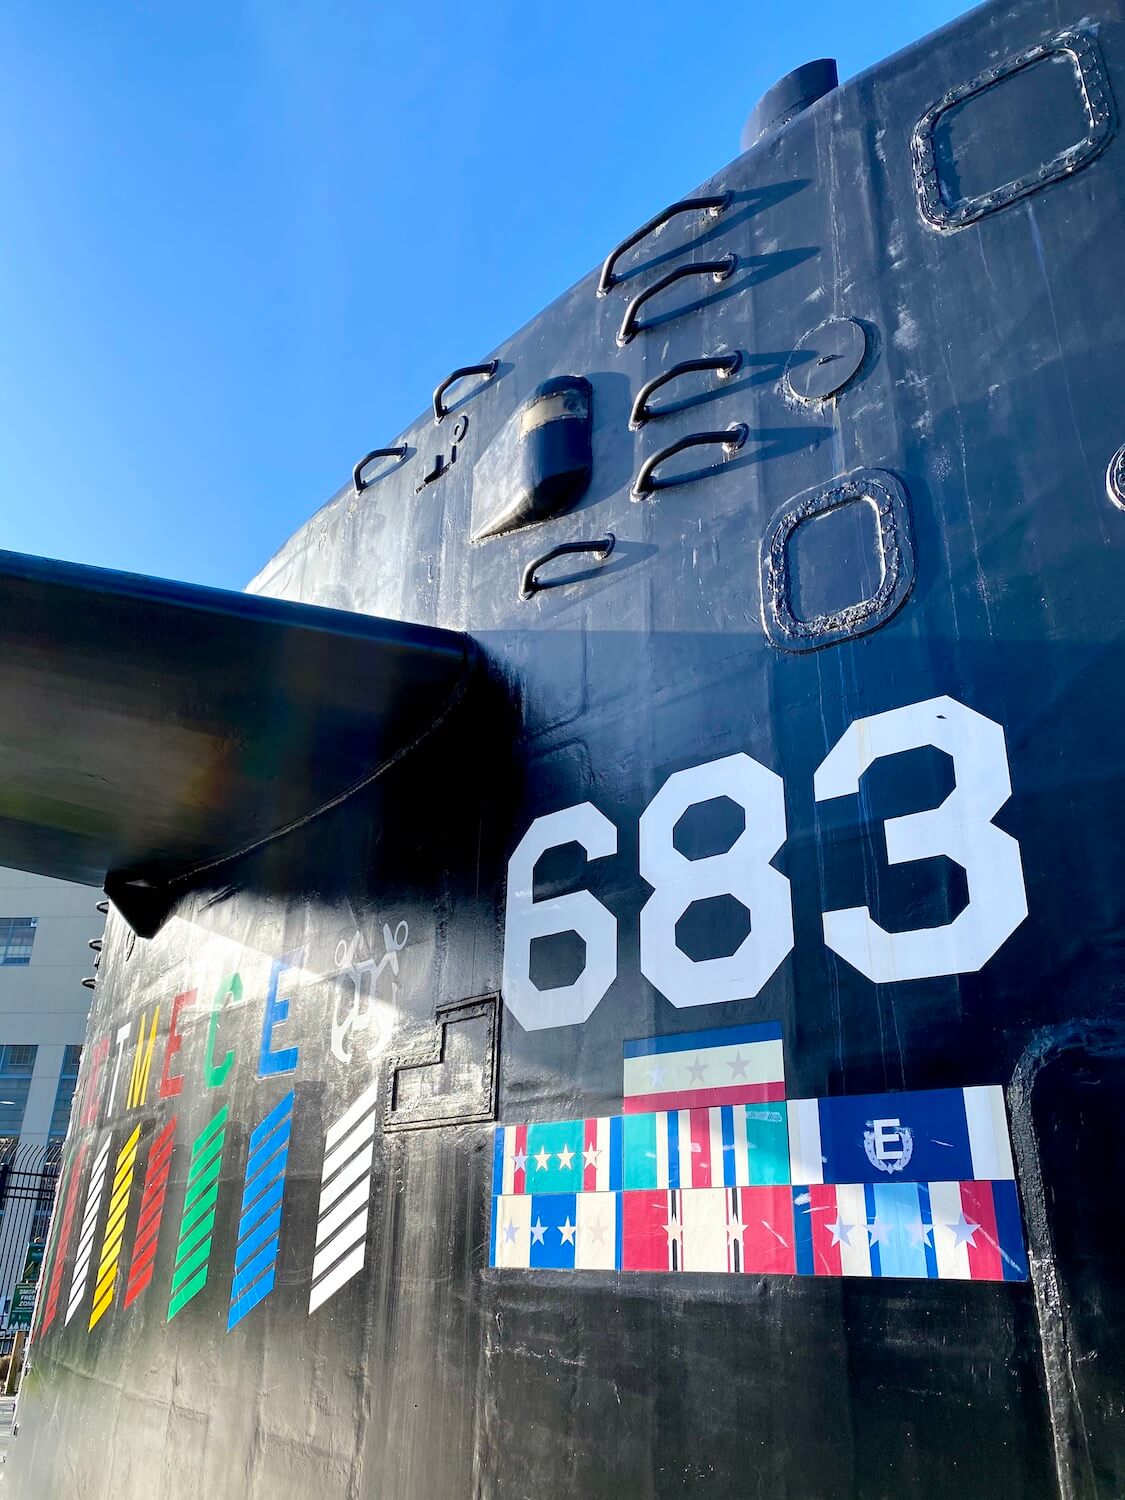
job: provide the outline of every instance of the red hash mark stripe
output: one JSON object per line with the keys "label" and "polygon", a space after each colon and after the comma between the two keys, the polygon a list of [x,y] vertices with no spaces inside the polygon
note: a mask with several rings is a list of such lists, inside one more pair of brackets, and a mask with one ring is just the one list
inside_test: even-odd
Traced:
{"label": "red hash mark stripe", "polygon": [[87,1146],[83,1143],[75,1157],[68,1186],[55,1253],[55,1259],[42,1324],[39,1331],[41,1337],[48,1331],[56,1314],[70,1234],[72,1228]]}
{"label": "red hash mark stripe", "polygon": [[151,1281],[168,1181],[177,1119],[173,1118],[154,1139],[149,1158],[142,1195],[140,1211],[124,1304],[127,1308],[145,1289]]}

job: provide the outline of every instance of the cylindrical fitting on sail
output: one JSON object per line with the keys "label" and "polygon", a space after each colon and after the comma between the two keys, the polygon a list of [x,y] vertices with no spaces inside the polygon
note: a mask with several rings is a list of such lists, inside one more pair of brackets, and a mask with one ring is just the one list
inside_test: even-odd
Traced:
{"label": "cylindrical fitting on sail", "polygon": [[740,143],[742,152],[748,150],[767,133],[780,127],[839,85],[836,59],[822,58],[804,64],[783,77],[764,94],[748,118],[743,130]]}

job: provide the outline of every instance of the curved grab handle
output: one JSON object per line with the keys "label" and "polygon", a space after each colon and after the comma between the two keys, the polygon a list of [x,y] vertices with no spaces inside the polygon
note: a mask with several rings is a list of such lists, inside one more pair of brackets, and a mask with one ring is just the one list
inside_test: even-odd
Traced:
{"label": "curved grab handle", "polygon": [[698,210],[706,210],[710,218],[717,218],[730,204],[733,196],[729,191],[719,194],[686,199],[677,201],[651,219],[614,248],[604,262],[597,287],[597,296],[605,296],[617,280],[614,273],[614,264],[625,252],[678,215]]}
{"label": "curved grab handle", "polygon": [[86,977],[81,979],[80,983],[84,987],[91,990],[95,988],[97,980],[93,977]]}
{"label": "curved grab handle", "polygon": [[109,903],[108,899],[97,901],[95,908],[96,911],[102,914],[108,914],[109,908]]}
{"label": "curved grab handle", "polygon": [[633,339],[639,330],[636,320],[638,312],[644,303],[678,281],[689,277],[711,275],[718,284],[727,279],[737,266],[737,255],[730,253],[720,260],[699,262],[681,267],[671,272],[633,298],[626,310],[617,338],[618,345],[623,347]]}
{"label": "curved grab handle", "polygon": [[360,494],[375,481],[371,479],[362,479],[362,472],[371,462],[382,457],[392,457],[402,460],[406,455],[408,450],[406,445],[375,448],[358,461],[353,468],[353,485],[356,495]]}
{"label": "curved grab handle", "polygon": [[661,486],[653,477],[654,471],[659,464],[681,452],[691,448],[711,445],[722,446],[727,457],[741,448],[749,435],[747,424],[739,423],[724,431],[715,431],[693,434],[685,437],[653,455],[642,465],[631,492],[631,499],[638,502],[647,494],[683,481],[670,481]]}
{"label": "curved grab handle", "polygon": [[442,399],[449,388],[460,379],[472,375],[483,375],[490,380],[499,368],[499,359],[492,360],[457,368],[434,390],[433,399],[435,422],[439,424],[448,413]]}
{"label": "curved grab handle", "polygon": [[722,379],[728,379],[736,373],[741,366],[743,357],[739,350],[730,354],[682,361],[644,385],[638,393],[631,412],[629,424],[631,429],[637,429],[647,420],[661,413],[649,411],[646,403],[661,387],[686,374],[701,371],[717,371]]}
{"label": "curved grab handle", "polygon": [[577,553],[593,553],[598,562],[604,562],[613,551],[616,539],[614,533],[607,533],[604,537],[595,541],[561,543],[526,566],[521,577],[519,596],[521,600],[529,600],[535,593],[555,585],[540,583],[534,576],[538,569],[560,556]]}

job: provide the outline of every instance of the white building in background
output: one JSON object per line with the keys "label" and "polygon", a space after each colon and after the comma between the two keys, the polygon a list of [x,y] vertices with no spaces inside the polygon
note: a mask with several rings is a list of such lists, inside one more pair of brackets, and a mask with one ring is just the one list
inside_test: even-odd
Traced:
{"label": "white building in background", "polygon": [[81,981],[94,973],[94,956],[89,943],[102,935],[105,918],[95,908],[102,895],[98,890],[0,867],[0,1143],[4,1156],[11,1150],[8,1141],[41,1148],[65,1136],[92,993]]}
{"label": "white building in background", "polygon": [[92,994],[81,981],[95,972],[91,941],[100,939],[106,918],[96,909],[102,894],[98,890],[0,867],[0,1329],[6,1328],[15,1285],[21,1278],[33,1245],[41,1248],[48,1227],[62,1140],[66,1136]]}

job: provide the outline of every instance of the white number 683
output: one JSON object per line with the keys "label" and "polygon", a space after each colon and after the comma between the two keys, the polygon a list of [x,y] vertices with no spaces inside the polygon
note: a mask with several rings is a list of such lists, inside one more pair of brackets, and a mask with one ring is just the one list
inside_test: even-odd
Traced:
{"label": "white number 683", "polygon": [[[794,946],[790,881],[770,864],[786,839],[782,778],[742,752],[674,773],[654,797],[640,818],[640,874],[653,889],[640,917],[640,969],[653,985],[677,1008],[717,1003],[756,996]],[[969,901],[956,919],[942,926],[890,933],[876,923],[866,905],[822,914],[826,946],[876,983],[978,971],[1028,915],[1019,845],[990,821],[1012,794],[1003,727],[946,695],[854,721],[814,773],[814,792],[817,802],[857,794],[862,774],[881,757],[933,745],[953,760],[955,786],[939,807],[883,821],[888,861],[897,864],[944,855],[965,869]],[[536,819],[509,861],[503,976],[503,1001],[526,1029],[536,1030],[584,1022],[617,975],[617,921],[589,890],[535,902],[532,883],[536,862],[547,849],[576,841],[592,861],[617,853],[617,829],[588,801]],[[752,912],[752,929],[733,955],[693,961],[676,945],[676,924],[694,901],[730,893]],[[689,807],[724,795],[745,810],[745,829],[726,852],[692,860],[677,851],[673,829]],[[586,945],[585,967],[574,983],[541,990],[530,979],[531,942],[538,937],[575,931]]]}

